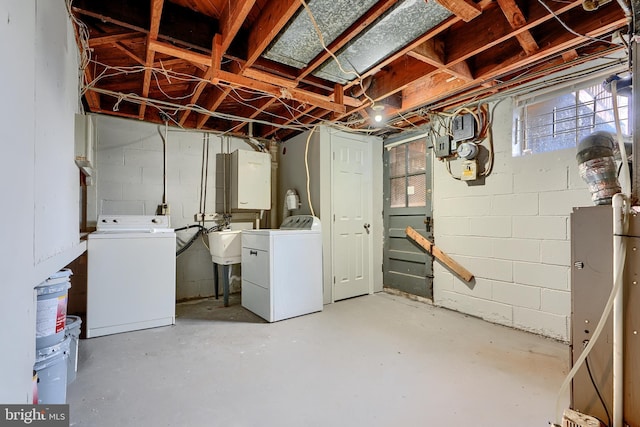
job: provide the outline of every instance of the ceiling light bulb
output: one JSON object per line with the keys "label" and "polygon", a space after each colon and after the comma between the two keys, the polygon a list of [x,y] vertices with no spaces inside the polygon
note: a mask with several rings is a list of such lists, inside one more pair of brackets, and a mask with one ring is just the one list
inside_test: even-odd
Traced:
{"label": "ceiling light bulb", "polygon": [[382,112],[384,109],[384,105],[376,104],[375,104],[371,107],[374,112],[375,112],[374,119],[375,122],[381,122],[383,118],[382,113]]}

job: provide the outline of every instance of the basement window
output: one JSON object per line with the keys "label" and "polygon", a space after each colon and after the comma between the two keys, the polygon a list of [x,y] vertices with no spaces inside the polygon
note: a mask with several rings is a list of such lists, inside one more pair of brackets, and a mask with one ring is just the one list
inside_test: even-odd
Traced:
{"label": "basement window", "polygon": [[[592,81],[579,88],[564,89],[561,94],[557,91],[543,96],[532,96],[518,99],[515,110],[514,131],[514,142],[512,151],[513,157],[571,148],[575,148],[580,140],[595,131],[604,131],[616,133],[612,98],[612,94],[604,90],[601,78],[598,82]],[[622,133],[626,135],[630,134],[630,108],[628,98],[619,95],[617,100]]]}

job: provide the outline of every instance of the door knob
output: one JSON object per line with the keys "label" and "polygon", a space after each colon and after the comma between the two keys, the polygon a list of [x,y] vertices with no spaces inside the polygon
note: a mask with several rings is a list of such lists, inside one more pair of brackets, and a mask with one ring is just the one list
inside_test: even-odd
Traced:
{"label": "door knob", "polygon": [[365,223],[364,226],[365,229],[368,234],[369,234],[370,230],[370,225],[369,223]]}

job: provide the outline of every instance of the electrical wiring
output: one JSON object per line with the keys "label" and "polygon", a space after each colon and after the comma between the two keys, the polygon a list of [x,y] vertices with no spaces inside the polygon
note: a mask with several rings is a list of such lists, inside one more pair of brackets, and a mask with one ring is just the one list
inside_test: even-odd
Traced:
{"label": "electrical wiring", "polygon": [[[462,93],[458,95],[453,95],[448,99],[424,107],[434,111],[441,110],[461,102],[467,102],[474,97],[484,97],[486,93],[498,92],[499,94],[486,97],[485,101],[501,100],[514,97],[521,94],[533,92],[539,89],[562,83],[584,75],[607,71],[614,73],[622,67],[628,68],[627,60],[623,57],[612,61],[599,64],[584,69],[554,77],[549,77],[549,73],[553,73],[564,69],[571,65],[576,65],[585,61],[587,58],[579,58],[579,59],[538,72],[530,73],[531,70],[505,82],[495,85],[490,88],[483,88],[471,93]],[[523,85],[528,81],[535,81],[536,82]],[[510,86],[515,86],[510,89],[504,89]],[[539,77],[546,77],[540,80]]]}
{"label": "electrical wiring", "polygon": [[585,359],[585,363],[590,380],[594,388],[598,398],[604,409],[605,413],[607,417],[607,427],[611,426],[611,419],[609,411],[605,402],[598,387],[591,370],[588,355]]}
{"label": "electrical wiring", "polygon": [[313,133],[317,130],[317,126],[314,126],[312,130],[310,131],[306,141],[305,152],[305,161],[306,181],[306,185],[307,195],[310,211],[312,216],[315,216],[315,214],[312,203],[310,191],[310,176],[308,158],[308,152],[309,146]]}
{"label": "electrical wiring", "polygon": [[612,44],[616,44],[611,41],[582,34],[578,33],[569,27],[543,0],[537,0],[549,13],[553,15],[556,20],[568,31],[574,35],[592,40]]}
{"label": "electrical wiring", "polygon": [[201,114],[219,118],[230,121],[245,122],[250,122],[262,124],[269,126],[273,126],[284,129],[297,130],[307,130],[312,127],[308,125],[304,126],[287,125],[275,123],[257,119],[250,119],[243,117],[233,115],[209,110],[203,107],[197,105],[187,106],[159,100],[149,99],[133,93],[126,94],[100,88],[91,88],[92,91],[102,94],[112,96],[119,99],[138,104],[145,103],[150,106],[159,110],[163,110],[163,107],[168,107],[177,111],[183,111],[190,110]]}
{"label": "electrical wiring", "polygon": [[[466,105],[459,107],[451,113],[443,112],[433,112],[429,113],[430,121],[438,123],[438,127],[443,130],[445,134],[452,138],[453,134],[453,124],[455,119],[462,114],[471,114],[476,124],[477,128],[474,138],[467,141],[474,144],[479,147],[486,141],[488,155],[483,168],[479,175],[481,177],[489,176],[493,170],[495,152],[493,143],[492,124],[493,111],[490,115],[488,103],[484,102],[474,106],[470,105]],[[451,158],[445,158],[444,160],[447,171],[451,177],[457,180],[461,180],[461,177],[454,175],[451,169]],[[432,125],[431,134],[432,142],[435,147],[435,139],[439,136]],[[494,105],[494,111],[496,106],[500,101]]]}

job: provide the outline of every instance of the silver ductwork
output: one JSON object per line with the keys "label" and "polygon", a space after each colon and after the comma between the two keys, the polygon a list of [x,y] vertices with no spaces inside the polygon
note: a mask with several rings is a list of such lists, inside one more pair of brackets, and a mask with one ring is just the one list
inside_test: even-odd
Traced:
{"label": "silver ductwork", "polygon": [[617,172],[616,163],[614,159],[614,136],[608,132],[598,131],[582,139],[578,145],[577,153],[576,157],[578,164],[580,176],[587,184],[591,193],[594,204],[599,205],[611,204],[612,196],[622,191],[617,176]]}

